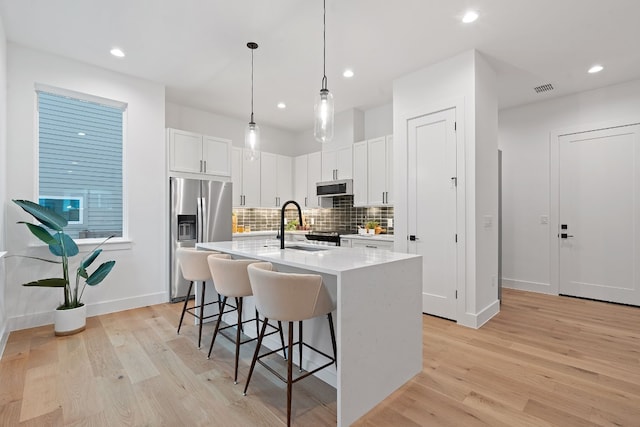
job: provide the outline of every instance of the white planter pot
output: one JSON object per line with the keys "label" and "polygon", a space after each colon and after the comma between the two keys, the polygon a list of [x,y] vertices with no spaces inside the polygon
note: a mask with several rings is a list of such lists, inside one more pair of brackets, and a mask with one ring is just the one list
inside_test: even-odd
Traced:
{"label": "white planter pot", "polygon": [[76,308],[64,310],[56,310],[55,313],[54,327],[56,336],[63,336],[70,335],[84,331],[86,324],[86,305]]}

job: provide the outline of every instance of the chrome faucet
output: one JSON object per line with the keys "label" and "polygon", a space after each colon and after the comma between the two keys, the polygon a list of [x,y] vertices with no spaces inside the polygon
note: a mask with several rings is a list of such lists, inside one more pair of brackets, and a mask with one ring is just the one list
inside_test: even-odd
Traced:
{"label": "chrome faucet", "polygon": [[284,220],[285,210],[286,206],[290,204],[294,204],[298,210],[299,220],[299,225],[303,225],[301,206],[297,202],[293,200],[289,200],[282,205],[281,212],[280,236],[281,244],[281,249],[285,249],[285,241],[284,224]]}

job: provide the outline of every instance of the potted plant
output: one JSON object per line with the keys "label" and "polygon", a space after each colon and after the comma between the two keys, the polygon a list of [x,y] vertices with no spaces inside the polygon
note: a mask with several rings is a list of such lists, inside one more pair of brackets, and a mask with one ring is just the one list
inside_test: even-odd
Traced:
{"label": "potted plant", "polygon": [[381,229],[378,222],[376,221],[368,221],[365,226],[366,229],[372,231],[368,231],[368,234],[379,234]]}
{"label": "potted plant", "polygon": [[[78,247],[72,238],[63,231],[68,223],[66,219],[49,209],[28,200],[12,200],[19,206],[43,225],[38,225],[23,221],[18,222],[26,225],[33,235],[48,245],[51,253],[61,259],[60,261],[28,256],[24,257],[62,265],[62,277],[42,279],[23,284],[23,286],[31,286],[63,288],[64,301],[57,309],[55,313],[55,335],[70,335],[84,330],[86,323],[86,307],[81,301],[83,293],[87,285],[94,286],[102,282],[115,265],[115,261],[104,262],[91,273],[87,270],[103,250],[99,247],[113,236],[107,238],[83,258],[76,269],[75,283],[72,288],[69,272],[69,258],[79,254]],[[48,231],[53,230],[53,234]]]}

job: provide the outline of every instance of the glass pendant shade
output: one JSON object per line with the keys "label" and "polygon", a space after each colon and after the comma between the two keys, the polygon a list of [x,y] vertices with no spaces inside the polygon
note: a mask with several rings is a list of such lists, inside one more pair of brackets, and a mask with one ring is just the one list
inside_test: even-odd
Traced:
{"label": "glass pendant shade", "polygon": [[259,155],[260,147],[260,129],[258,125],[254,122],[250,122],[245,130],[245,155],[248,160],[252,160],[256,159]]}
{"label": "glass pendant shade", "polygon": [[314,128],[314,137],[318,142],[325,143],[332,140],[334,131],[334,106],[333,95],[326,89],[322,89],[316,96],[314,108],[315,121]]}

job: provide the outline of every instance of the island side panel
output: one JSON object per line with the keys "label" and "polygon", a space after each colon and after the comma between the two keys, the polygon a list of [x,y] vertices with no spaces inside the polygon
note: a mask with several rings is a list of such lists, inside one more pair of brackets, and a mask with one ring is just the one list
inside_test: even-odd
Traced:
{"label": "island side panel", "polygon": [[422,309],[421,305],[422,279],[422,269],[421,256],[403,260],[340,273],[338,277],[338,388],[338,426],[347,426],[351,424],[422,370]]}

